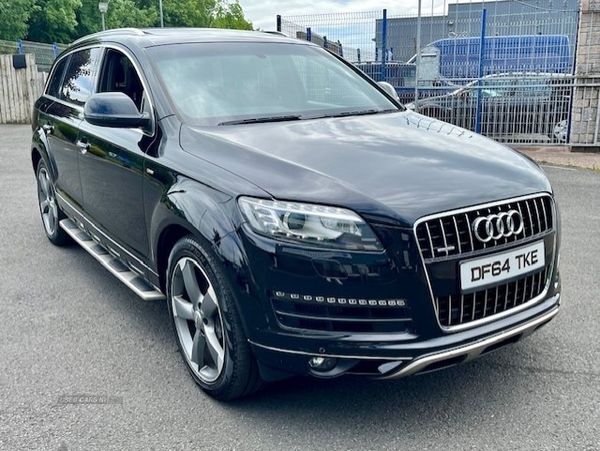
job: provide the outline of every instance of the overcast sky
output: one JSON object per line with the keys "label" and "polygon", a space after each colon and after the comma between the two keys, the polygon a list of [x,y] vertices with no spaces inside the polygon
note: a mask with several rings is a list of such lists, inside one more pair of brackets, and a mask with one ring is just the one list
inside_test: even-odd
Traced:
{"label": "overcast sky", "polygon": [[[314,2],[303,0],[239,0],[246,18],[252,22],[255,28],[260,28],[273,31],[276,27],[276,15],[288,16],[367,11],[380,11],[387,7],[389,15],[417,15],[418,0],[321,0]],[[422,0],[422,14],[431,14],[432,6],[435,13],[443,13],[445,4],[449,1],[456,2],[456,0]]]}

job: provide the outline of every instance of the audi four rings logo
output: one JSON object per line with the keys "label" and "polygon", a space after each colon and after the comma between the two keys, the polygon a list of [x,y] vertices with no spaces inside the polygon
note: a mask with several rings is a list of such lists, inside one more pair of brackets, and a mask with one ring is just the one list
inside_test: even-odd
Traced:
{"label": "audi four rings logo", "polygon": [[521,213],[515,209],[509,211],[496,214],[492,214],[485,217],[478,217],[473,223],[473,231],[477,239],[483,243],[486,243],[492,240],[497,240],[503,237],[509,237],[517,235],[522,232],[524,225],[523,219]]}

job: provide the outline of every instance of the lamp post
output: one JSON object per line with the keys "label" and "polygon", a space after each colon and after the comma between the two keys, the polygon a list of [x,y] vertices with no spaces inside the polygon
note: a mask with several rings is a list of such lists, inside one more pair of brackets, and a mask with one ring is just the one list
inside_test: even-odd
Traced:
{"label": "lamp post", "polygon": [[105,13],[107,12],[108,8],[108,2],[100,2],[98,5],[99,11],[101,12],[102,20],[102,28],[103,32],[106,28],[105,25]]}
{"label": "lamp post", "polygon": [[160,25],[162,29],[164,27],[163,12],[163,7],[162,0],[159,0],[159,4],[160,18]]}
{"label": "lamp post", "polygon": [[[417,54],[415,73],[415,88],[414,86],[415,99],[414,103],[417,107],[419,98],[419,82],[420,72],[419,72],[421,61],[421,21],[422,17],[421,14],[422,0],[418,0],[418,11],[417,24],[416,47],[416,56]],[[418,107],[416,110],[418,111]]]}

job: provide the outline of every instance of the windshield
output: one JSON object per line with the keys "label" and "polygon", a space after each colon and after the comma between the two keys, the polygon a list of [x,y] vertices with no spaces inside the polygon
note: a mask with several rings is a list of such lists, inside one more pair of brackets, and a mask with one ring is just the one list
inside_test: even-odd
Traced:
{"label": "windshield", "polygon": [[398,111],[399,107],[380,92],[367,80],[324,50],[314,46],[282,43],[201,43],[166,45],[148,49],[162,83],[176,109],[187,123],[198,125],[229,125],[233,124],[284,120],[296,120],[349,115],[370,114]]}

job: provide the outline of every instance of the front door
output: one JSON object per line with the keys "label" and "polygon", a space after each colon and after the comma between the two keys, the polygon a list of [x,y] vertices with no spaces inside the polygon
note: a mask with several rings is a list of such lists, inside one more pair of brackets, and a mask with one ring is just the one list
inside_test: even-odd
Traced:
{"label": "front door", "polygon": [[[99,127],[84,121],[80,124],[79,141],[86,145],[86,151],[80,154],[79,162],[85,211],[90,220],[113,240],[143,262],[148,255],[148,237],[144,214],[143,187],[145,152],[153,141],[151,130]],[[141,111],[148,107],[142,83],[130,57],[115,49],[107,49],[99,76],[98,92],[122,92],[131,97]],[[126,261],[141,270],[139,263],[125,256],[115,245],[110,247]]]}

